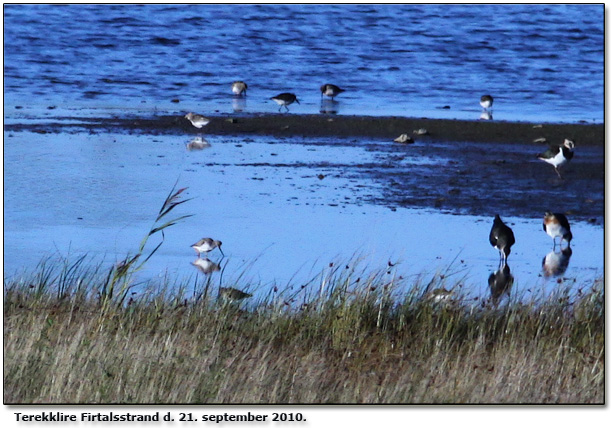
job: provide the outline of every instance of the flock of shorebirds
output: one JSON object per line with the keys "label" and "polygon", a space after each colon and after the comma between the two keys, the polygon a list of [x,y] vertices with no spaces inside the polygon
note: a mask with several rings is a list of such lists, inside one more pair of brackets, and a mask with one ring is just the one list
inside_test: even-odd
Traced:
{"label": "flock of shorebirds", "polygon": [[[511,228],[504,223],[498,214],[494,218],[493,224],[489,237],[490,244],[500,252],[500,263],[499,270],[488,279],[492,290],[497,284],[506,287],[509,280],[513,281],[507,263],[507,259],[515,242],[515,237]],[[543,219],[543,229],[554,241],[554,252],[556,248],[556,239],[560,238],[559,244],[563,254],[570,253],[570,243],[572,239],[572,235],[567,217],[561,213],[546,212]],[[550,145],[549,149],[537,155],[537,158],[552,165],[559,178],[563,179],[559,169],[573,158],[574,142],[566,138],[563,143],[558,145]],[[219,265],[210,261],[207,257],[207,253],[217,248],[224,255],[221,248],[222,242],[211,238],[203,238],[191,246],[198,254],[198,259],[192,264],[205,274],[209,274],[220,269]],[[295,102],[299,103],[297,96],[292,93],[285,92],[270,98],[279,105],[279,112],[284,107],[288,113],[288,106]],[[220,295],[230,300],[239,300],[250,297],[252,295],[233,288],[226,288],[220,287]],[[327,83],[320,87],[321,97],[326,96],[332,98],[346,91],[335,85]],[[190,112],[185,117],[197,128],[201,128],[210,122],[209,118]],[[248,85],[242,81],[234,81],[231,86],[232,93],[236,96],[246,96]],[[486,113],[491,113],[494,100],[491,95],[482,95],[479,103]],[[567,241],[567,247],[563,250],[562,241]],[[206,254],[205,258],[200,258],[202,253]],[[544,268],[547,259],[544,259]]]}
{"label": "flock of shorebirds", "polygon": [[[563,179],[559,169],[573,158],[574,142],[566,138],[562,144],[554,144],[550,145],[549,149],[537,155],[538,159],[547,162],[553,166],[559,178]],[[297,96],[293,93],[284,92],[270,98],[279,105],[279,111],[284,107],[288,113],[288,106],[295,102],[299,103]],[[332,98],[346,91],[336,85],[327,83],[320,86],[321,97],[326,96]],[[209,123],[210,119],[199,114],[190,112],[184,116],[191,122],[194,127],[200,129]],[[234,81],[231,86],[232,93],[236,96],[246,96],[248,85],[243,81]],[[483,95],[480,99],[480,104],[485,112],[491,112],[494,101],[494,98],[490,95]],[[405,134],[394,140],[400,142],[414,142]],[[420,132],[427,133],[423,128]]]}

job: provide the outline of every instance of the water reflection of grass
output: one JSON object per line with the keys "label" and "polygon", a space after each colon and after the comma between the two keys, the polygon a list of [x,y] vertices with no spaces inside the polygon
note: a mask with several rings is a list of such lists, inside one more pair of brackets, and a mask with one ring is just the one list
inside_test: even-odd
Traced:
{"label": "water reflection of grass", "polygon": [[[413,287],[397,289],[398,279],[390,267],[358,278],[346,265],[329,265],[319,277],[320,285],[282,293],[271,289],[268,295],[246,305],[218,300],[215,292],[192,294],[192,283],[177,284],[168,279],[148,292],[128,296],[122,305],[109,305],[103,292],[107,279],[103,270],[81,259],[69,264],[42,263],[33,274],[4,281],[4,403],[434,403],[604,403],[604,297],[601,283],[590,291],[569,299],[561,294],[534,302],[508,302],[495,306],[485,301],[462,300],[458,292],[443,298],[432,291],[458,289],[459,278],[448,279],[442,272],[430,280],[414,279]],[[250,283],[233,282],[225,285],[248,290]]]}

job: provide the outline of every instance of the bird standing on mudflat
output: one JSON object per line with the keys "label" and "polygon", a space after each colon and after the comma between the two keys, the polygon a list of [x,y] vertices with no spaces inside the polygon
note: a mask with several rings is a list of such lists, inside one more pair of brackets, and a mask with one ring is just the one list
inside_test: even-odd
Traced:
{"label": "bird standing on mudflat", "polygon": [[201,256],[201,253],[207,253],[211,251],[217,247],[223,256],[225,256],[221,248],[222,242],[218,240],[215,240],[211,238],[202,238],[194,244],[190,246]]}
{"label": "bird standing on mudflat", "polygon": [[279,111],[280,111],[282,107],[285,107],[287,112],[289,111],[288,107],[286,107],[294,102],[300,103],[295,94],[291,93],[282,93],[271,98],[274,101],[280,106]]}
{"label": "bird standing on mudflat", "polygon": [[502,261],[506,261],[511,251],[511,247],[515,242],[515,238],[512,229],[503,222],[498,214],[495,214],[494,222],[489,237],[490,244],[495,248],[499,250]]}
{"label": "bird standing on mudflat", "polygon": [[561,237],[560,244],[562,246],[562,240],[567,240],[569,247],[573,236],[570,229],[570,225],[566,216],[560,213],[554,213],[547,211],[544,216],[543,223],[543,229],[553,240],[555,249],[556,243],[556,237]]}
{"label": "bird standing on mudflat", "polygon": [[567,139],[560,145],[551,145],[549,149],[546,151],[537,155],[537,158],[546,162],[554,166],[556,172],[558,177],[562,179],[562,177],[559,171],[559,168],[569,162],[573,158],[574,152],[574,141]]}
{"label": "bird standing on mudflat", "polygon": [[321,93],[321,98],[325,95],[334,99],[334,97],[345,91],[345,90],[335,85],[331,84],[325,84],[320,87]]}
{"label": "bird standing on mudflat", "polygon": [[191,122],[193,126],[197,128],[201,128],[209,123],[210,121],[209,119],[201,115],[190,112],[184,117],[187,119]]}

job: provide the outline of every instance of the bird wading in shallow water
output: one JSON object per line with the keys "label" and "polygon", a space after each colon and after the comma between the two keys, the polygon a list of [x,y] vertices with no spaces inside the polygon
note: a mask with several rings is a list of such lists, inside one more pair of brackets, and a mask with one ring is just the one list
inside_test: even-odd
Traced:
{"label": "bird wading in shallow water", "polygon": [[483,95],[480,99],[480,105],[486,110],[491,109],[492,106],[494,101],[493,97],[490,95]]}
{"label": "bird wading in shallow water", "polygon": [[285,108],[288,113],[289,110],[287,106],[293,103],[294,102],[300,103],[295,94],[289,93],[282,93],[271,98],[274,101],[280,106],[279,111],[280,111],[282,107],[286,107]]}
{"label": "bird wading in shallow water", "polygon": [[331,84],[325,84],[320,87],[321,93],[321,99],[323,95],[333,98],[343,92],[345,92],[345,90],[338,87],[338,86]]}
{"label": "bird wading in shallow water", "polygon": [[567,139],[560,145],[551,145],[550,148],[546,151],[537,155],[537,158],[546,162],[554,166],[556,172],[558,177],[562,179],[559,168],[569,162],[573,158],[574,152],[574,141]]}
{"label": "bird wading in shallow water", "polygon": [[554,213],[547,211],[544,216],[543,223],[543,229],[553,240],[555,249],[556,245],[556,238],[560,237],[560,246],[563,240],[567,241],[569,247],[573,236],[570,229],[570,225],[566,216],[560,213]]}
{"label": "bird wading in shallow water", "polygon": [[201,115],[190,112],[184,117],[187,119],[191,122],[193,126],[197,128],[201,128],[209,123],[210,121],[209,119]]}
{"label": "bird wading in shallow water", "polygon": [[515,242],[515,238],[512,229],[503,222],[498,214],[495,214],[494,222],[489,237],[490,244],[495,248],[499,250],[502,261],[506,261],[511,251],[511,247]]}
{"label": "bird wading in shallow water", "polygon": [[236,81],[232,83],[232,88],[231,86],[232,92],[236,95],[242,95],[246,96],[246,91],[248,87],[246,83],[242,81]]}
{"label": "bird wading in shallow water", "polygon": [[211,238],[202,238],[194,244],[190,246],[201,256],[202,253],[207,253],[217,248],[218,248],[222,255],[225,256],[221,248],[222,242],[218,240],[215,240]]}

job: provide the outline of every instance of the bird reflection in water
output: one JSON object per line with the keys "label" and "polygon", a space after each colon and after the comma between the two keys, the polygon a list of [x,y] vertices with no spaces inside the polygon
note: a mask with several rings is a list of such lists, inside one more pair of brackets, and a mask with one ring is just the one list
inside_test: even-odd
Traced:
{"label": "bird reflection in water", "polygon": [[514,278],[507,263],[503,261],[496,272],[491,273],[488,279],[488,283],[490,288],[491,300],[494,305],[497,305],[504,295],[509,296],[512,286],[514,282]]}
{"label": "bird reflection in water", "polygon": [[570,259],[572,255],[572,251],[571,247],[567,247],[558,252],[554,249],[543,258],[542,265],[543,272],[545,277],[556,277],[564,274],[568,267]]}
{"label": "bird reflection in water", "polygon": [[338,114],[339,110],[339,106],[340,104],[339,102],[332,99],[328,99],[324,98],[326,99],[321,99],[320,109],[320,113],[323,114]]}
{"label": "bird reflection in water", "polygon": [[232,99],[232,107],[233,111],[237,113],[240,112],[244,111],[246,108],[246,98],[244,97],[238,96],[234,96]]}
{"label": "bird reflection in water", "polygon": [[203,149],[211,147],[211,146],[208,141],[204,138],[200,137],[197,137],[193,139],[188,143],[187,143],[186,147],[188,151],[203,150]]}
{"label": "bird reflection in water", "polygon": [[493,120],[493,116],[491,112],[487,111],[482,111],[482,112],[480,115],[480,120]]}
{"label": "bird reflection in water", "polygon": [[221,269],[219,264],[213,262],[207,258],[202,258],[198,257],[191,263],[197,270],[205,275],[209,275]]}

